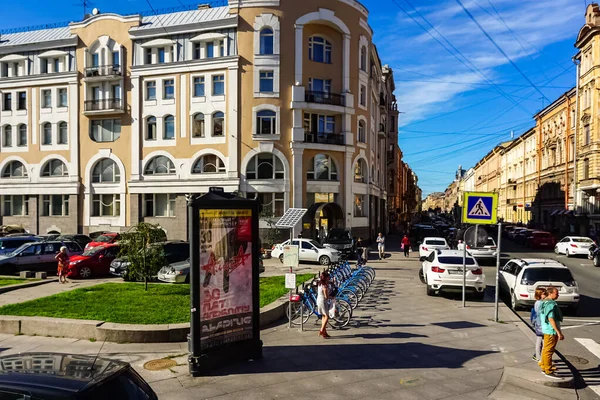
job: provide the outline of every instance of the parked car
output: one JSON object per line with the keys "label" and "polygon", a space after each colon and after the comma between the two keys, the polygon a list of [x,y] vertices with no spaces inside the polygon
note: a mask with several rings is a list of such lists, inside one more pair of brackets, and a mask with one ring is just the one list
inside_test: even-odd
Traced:
{"label": "parked car", "polygon": [[38,241],[42,242],[55,240],[55,239],[61,235],[58,234],[49,234],[45,235],[39,235],[35,236],[36,241]]}
{"label": "parked car", "polygon": [[323,247],[334,249],[339,251],[343,254],[349,255],[354,254],[355,250],[355,244],[350,232],[348,229],[333,228],[329,230],[329,231],[323,243]]}
{"label": "parked car", "polygon": [[115,232],[108,232],[110,233],[106,233],[99,236],[94,240],[87,243],[85,247],[86,249],[98,246],[115,243],[116,242],[120,239],[120,234]]}
{"label": "parked car", "polygon": [[128,363],[97,357],[93,355],[78,355],[59,353],[18,353],[0,357],[0,399],[50,399],[54,400],[67,399],[88,399],[92,400],[105,399],[154,400],[158,399],[157,395],[148,384]]}
{"label": "parked car", "polygon": [[450,250],[450,247],[445,238],[439,237],[425,237],[423,242],[419,244],[419,257],[427,256],[433,251],[437,249],[443,249]]}
{"label": "parked car", "polygon": [[[421,279],[427,286],[427,295],[432,296],[441,291],[454,290],[462,290],[463,282],[463,252],[456,250],[438,250],[432,252],[426,257],[421,257],[422,267],[420,271]],[[478,298],[483,298],[486,286],[484,273],[474,257],[468,255],[465,259],[466,265],[466,290],[473,292]]]}
{"label": "parked car", "polygon": [[35,237],[31,237],[4,237],[0,238],[0,255],[5,255],[11,253],[22,245],[28,243],[36,241]]}
{"label": "parked car", "polygon": [[528,246],[535,249],[553,249],[555,245],[555,240],[551,233],[542,231],[534,231],[529,239],[527,243]]}
{"label": "parked car", "polygon": [[107,233],[112,233],[109,231],[94,231],[89,233],[88,236],[93,240],[97,239],[98,237]]}
{"label": "parked car", "polygon": [[[467,252],[474,257],[479,259],[486,258],[492,258],[496,257],[497,253],[497,245],[492,237],[488,237],[485,245],[478,247],[471,247],[467,245]],[[458,244],[458,250],[463,250],[464,243]]]}
{"label": "parked car", "polygon": [[564,254],[568,257],[576,255],[588,255],[590,246],[595,242],[587,237],[571,236],[567,236],[559,241],[554,248],[554,252],[557,254]]}
{"label": "parked car", "polygon": [[518,233],[524,230],[527,228],[517,227],[514,229],[509,231],[508,234],[508,238],[512,240],[516,240],[516,237]]}
{"label": "parked car", "polygon": [[62,246],[66,246],[69,256],[77,255],[82,253],[82,249],[77,243],[68,241],[64,242],[52,241],[47,242],[34,242],[26,243],[9,254],[0,256],[0,273],[5,274],[13,274],[21,270],[44,271],[55,271],[57,267],[57,263],[55,256],[59,251]]}
{"label": "parked car", "polygon": [[510,297],[511,303],[511,307],[515,310],[523,306],[532,306],[536,301],[534,297],[536,289],[551,286],[556,287],[559,291],[558,305],[562,307],[568,307],[573,310],[577,309],[580,297],[577,283],[573,277],[568,267],[558,261],[550,259],[511,259],[500,271],[499,281],[501,290]]}
{"label": "parked car", "polygon": [[104,246],[98,246],[87,249],[80,255],[70,257],[69,270],[66,276],[73,278],[80,278],[85,279],[93,277],[108,275],[111,262],[117,257],[119,250],[119,244],[109,244]]}
{"label": "parked car", "polygon": [[520,244],[525,245],[527,241],[527,237],[531,235],[533,231],[534,230],[526,229],[521,229],[516,233],[514,238],[515,242],[519,243]]}
{"label": "parked car", "polygon": [[85,248],[87,244],[91,242],[92,240],[89,236],[80,234],[65,234],[67,235],[62,235],[58,236],[55,240],[60,241],[72,241],[76,242],[83,248]]}
{"label": "parked car", "polygon": [[[167,241],[163,242],[152,243],[153,246],[162,246],[167,265],[183,261],[189,258],[189,242],[183,241]],[[127,274],[130,263],[126,258],[121,257],[115,259],[110,263],[109,272],[110,274],[122,277],[128,279]]]}
{"label": "parked car", "polygon": [[[318,262],[322,265],[329,265],[330,263],[339,261],[341,253],[340,251],[322,246],[321,244],[311,239],[294,239],[291,244],[294,245],[299,246],[299,262]],[[290,239],[282,243],[274,245],[271,253],[273,258],[274,257],[278,258],[283,264],[283,246],[290,244]]]}
{"label": "parked car", "polygon": [[[168,283],[189,283],[190,277],[190,262],[189,257],[187,260],[170,264],[170,265],[164,267],[159,271],[157,276],[158,280]],[[259,274],[265,271],[262,257],[259,257]]]}

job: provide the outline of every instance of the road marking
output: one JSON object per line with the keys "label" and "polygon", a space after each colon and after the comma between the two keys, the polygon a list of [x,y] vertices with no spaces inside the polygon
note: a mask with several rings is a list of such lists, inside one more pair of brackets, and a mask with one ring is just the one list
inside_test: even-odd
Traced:
{"label": "road marking", "polygon": [[591,323],[587,323],[579,325],[565,326],[562,327],[563,331],[565,329],[570,329],[584,327],[596,325],[600,325],[600,322],[593,322]]}
{"label": "road marking", "polygon": [[600,323],[600,320],[581,319],[578,319],[564,318],[563,321],[581,322],[588,323]]}
{"label": "road marking", "polygon": [[[591,339],[583,338],[574,338],[579,343],[597,358],[600,359],[600,345],[595,341]],[[588,387],[593,390],[596,394],[600,395],[600,378],[584,378]]]}

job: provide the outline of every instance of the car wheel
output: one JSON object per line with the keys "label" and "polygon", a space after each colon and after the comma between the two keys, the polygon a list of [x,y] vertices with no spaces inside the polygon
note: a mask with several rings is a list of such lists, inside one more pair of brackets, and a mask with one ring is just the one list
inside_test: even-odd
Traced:
{"label": "car wheel", "polygon": [[558,255],[559,254],[560,254],[558,247],[555,247],[554,249],[554,253]]}
{"label": "car wheel", "polygon": [[282,253],[279,257],[280,262],[283,263],[283,255]]}
{"label": "car wheel", "polygon": [[325,255],[324,255],[319,258],[319,263],[322,265],[329,265],[330,263],[331,262],[329,257]]}
{"label": "car wheel", "polygon": [[599,257],[598,255],[593,258],[593,263],[594,267],[599,267],[600,265],[600,255]]}
{"label": "car wheel", "polygon": [[426,292],[428,296],[434,296],[435,294],[435,290],[429,285],[427,285]]}
{"label": "car wheel", "polygon": [[91,268],[87,267],[81,267],[79,270],[79,277],[83,279],[86,279],[91,277],[92,276],[92,272]]}
{"label": "car wheel", "polygon": [[190,274],[188,273],[185,279],[184,283],[189,284],[190,282]]}
{"label": "car wheel", "polygon": [[512,310],[517,311],[518,311],[519,306],[517,302],[516,295],[513,293],[511,296],[511,306]]}
{"label": "car wheel", "polygon": [[568,259],[571,255],[569,252],[568,248],[565,250],[565,254]]}
{"label": "car wheel", "polygon": [[423,269],[422,267],[419,271],[419,278],[421,282],[421,283],[426,284],[426,281],[424,275]]}

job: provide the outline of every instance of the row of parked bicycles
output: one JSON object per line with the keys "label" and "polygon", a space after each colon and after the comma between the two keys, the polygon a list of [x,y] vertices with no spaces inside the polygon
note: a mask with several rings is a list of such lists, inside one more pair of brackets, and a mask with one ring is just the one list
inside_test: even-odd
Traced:
{"label": "row of parked bicycles", "polygon": [[[357,265],[354,269],[346,259],[337,263],[332,264],[326,269],[334,286],[333,293],[335,300],[335,312],[333,317],[329,319],[329,323],[333,329],[340,329],[347,326],[351,320],[353,311],[360,303],[374,279],[376,274],[373,268],[363,265]],[[287,307],[287,315],[293,325],[306,324],[313,314],[319,322],[322,316],[318,311],[317,300],[318,276],[311,281],[304,284],[301,290],[296,289],[296,293],[290,297],[291,307]]]}

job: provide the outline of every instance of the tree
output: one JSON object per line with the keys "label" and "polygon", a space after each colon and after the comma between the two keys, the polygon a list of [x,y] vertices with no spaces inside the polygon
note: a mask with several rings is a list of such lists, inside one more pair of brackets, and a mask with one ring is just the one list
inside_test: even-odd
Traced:
{"label": "tree", "polygon": [[165,239],[165,232],[157,225],[141,222],[136,227],[128,232],[121,234],[120,249],[119,256],[127,260],[128,266],[126,280],[140,281],[144,281],[146,291],[148,288],[148,280],[157,274],[160,269],[164,266],[166,261],[162,246],[151,244],[161,241]]}
{"label": "tree", "polygon": [[264,238],[265,243],[262,245],[270,249],[277,239],[278,240],[281,233],[279,229],[275,224],[280,220],[274,214],[271,209],[264,207],[259,215],[259,219],[265,221],[268,227],[268,229]]}

